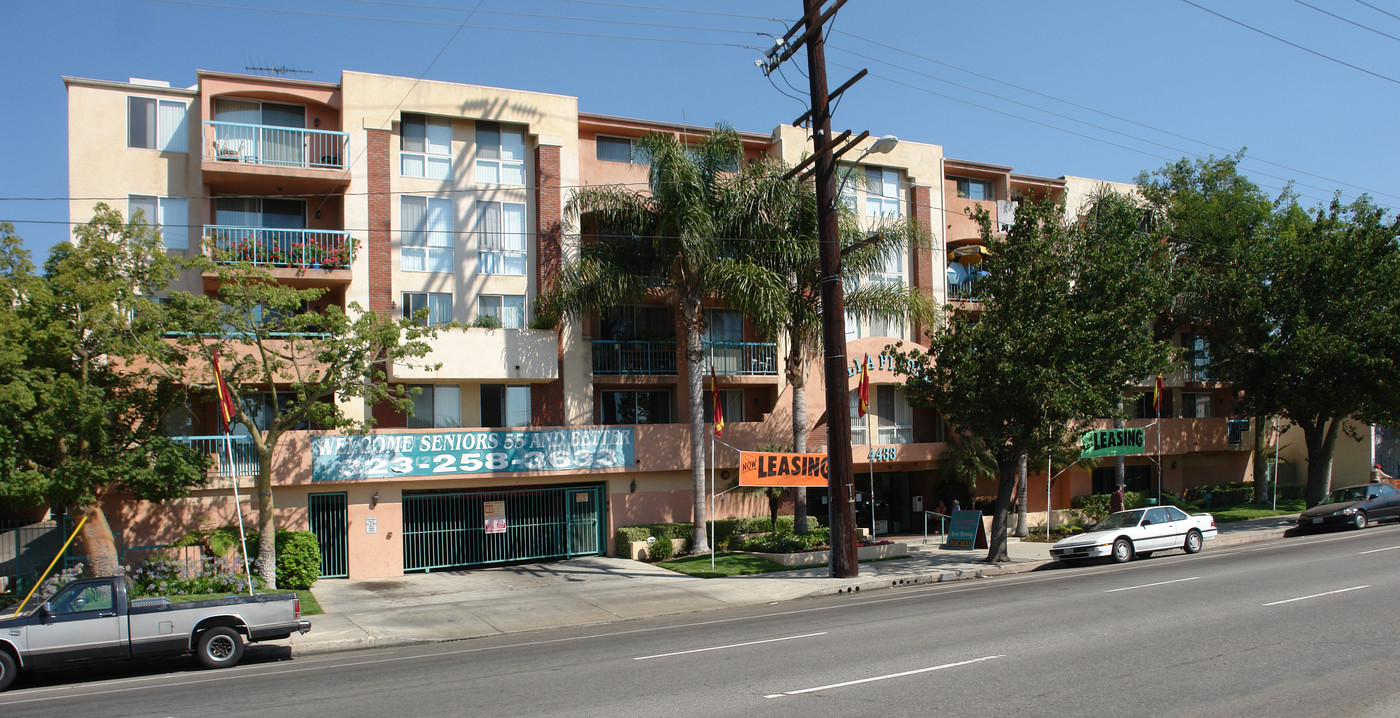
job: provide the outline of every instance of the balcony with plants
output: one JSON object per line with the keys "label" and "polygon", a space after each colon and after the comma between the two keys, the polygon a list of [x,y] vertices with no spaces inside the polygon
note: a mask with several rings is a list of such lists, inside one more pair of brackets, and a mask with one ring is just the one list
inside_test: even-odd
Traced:
{"label": "balcony with plants", "polygon": [[204,242],[208,256],[217,263],[245,263],[274,270],[274,277],[289,273],[293,278],[317,281],[348,282],[358,243],[348,232],[335,230],[289,229],[237,226],[205,225]]}

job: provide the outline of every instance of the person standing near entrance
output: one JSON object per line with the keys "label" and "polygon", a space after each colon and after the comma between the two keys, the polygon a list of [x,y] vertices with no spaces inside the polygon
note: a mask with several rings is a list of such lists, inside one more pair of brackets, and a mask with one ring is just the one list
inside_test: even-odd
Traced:
{"label": "person standing near entrance", "polygon": [[960,507],[960,503],[958,499],[954,499],[949,513],[954,513],[961,510]]}
{"label": "person standing near entrance", "polygon": [[1122,485],[1118,486],[1112,494],[1110,500],[1110,513],[1115,513],[1125,510],[1125,499]]}

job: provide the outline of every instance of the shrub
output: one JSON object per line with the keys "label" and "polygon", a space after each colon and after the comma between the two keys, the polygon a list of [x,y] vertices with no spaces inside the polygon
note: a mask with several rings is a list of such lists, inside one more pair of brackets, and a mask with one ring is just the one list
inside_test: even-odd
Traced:
{"label": "shrub", "polygon": [[[306,531],[277,530],[275,539],[276,565],[275,575],[278,589],[306,590],[310,588],[319,577],[320,565],[320,557],[319,544],[313,532]],[[249,539],[249,552],[250,556],[259,554],[258,543],[262,538],[250,534]]]}
{"label": "shrub", "polygon": [[1279,484],[1277,488],[1279,500],[1306,500],[1306,484]]}
{"label": "shrub", "polygon": [[672,557],[674,550],[671,540],[667,538],[658,538],[654,541],[649,542],[647,549],[647,557],[652,562],[658,562],[667,560]]}
{"label": "shrub", "polygon": [[501,319],[495,315],[485,314],[481,314],[476,317],[472,324],[473,327],[491,329],[500,329],[502,325]]}

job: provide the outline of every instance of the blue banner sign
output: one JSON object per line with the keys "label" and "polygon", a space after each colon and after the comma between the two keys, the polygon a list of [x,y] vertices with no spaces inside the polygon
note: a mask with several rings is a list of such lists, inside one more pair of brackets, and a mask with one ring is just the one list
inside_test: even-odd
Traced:
{"label": "blue banner sign", "polygon": [[313,482],[377,478],[538,471],[558,471],[629,467],[634,464],[633,428],[592,428],[518,431],[472,430],[429,433],[324,436],[312,438]]}

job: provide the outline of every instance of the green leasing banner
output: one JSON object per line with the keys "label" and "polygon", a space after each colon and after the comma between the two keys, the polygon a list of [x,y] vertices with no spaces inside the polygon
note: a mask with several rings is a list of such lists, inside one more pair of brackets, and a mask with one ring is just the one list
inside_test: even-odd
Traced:
{"label": "green leasing banner", "polygon": [[1081,458],[1138,454],[1144,453],[1145,437],[1145,429],[1140,427],[1131,428],[1092,430],[1081,436]]}

